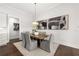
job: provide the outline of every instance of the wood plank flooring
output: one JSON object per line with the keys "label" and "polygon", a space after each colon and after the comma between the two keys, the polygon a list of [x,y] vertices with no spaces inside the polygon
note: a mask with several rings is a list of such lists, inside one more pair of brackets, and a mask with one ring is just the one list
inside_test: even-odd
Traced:
{"label": "wood plank flooring", "polygon": [[[17,51],[19,50],[12,44],[15,42],[21,41],[18,39],[14,39],[12,40],[8,43],[8,44],[4,46],[0,46],[0,56],[21,56],[23,55],[19,52],[21,51]],[[60,44],[54,56],[79,56],[79,49],[72,48],[67,46],[61,45]]]}
{"label": "wood plank flooring", "polygon": [[12,43],[20,41],[21,40],[16,39],[15,40],[11,40],[8,44],[4,46],[0,46],[0,56],[22,56],[22,55],[18,50]]}
{"label": "wood plank flooring", "polygon": [[55,56],[79,56],[79,49],[77,49],[70,47],[62,45],[60,45],[57,50],[55,54]]}

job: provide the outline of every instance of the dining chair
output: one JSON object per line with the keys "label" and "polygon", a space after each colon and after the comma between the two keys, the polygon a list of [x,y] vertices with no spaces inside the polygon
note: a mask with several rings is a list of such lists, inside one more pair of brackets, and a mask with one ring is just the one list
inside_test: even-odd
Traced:
{"label": "dining chair", "polygon": [[25,33],[21,33],[22,45],[25,49],[26,48],[26,44]]}
{"label": "dining chair", "polygon": [[43,39],[40,43],[40,48],[48,52],[51,52],[51,46],[50,48],[51,44],[51,40],[52,34],[48,35],[47,39],[46,37],[44,41]]}
{"label": "dining chair", "polygon": [[[25,40],[24,38],[25,42],[25,45],[24,45],[27,50],[31,51],[32,50],[36,48],[37,48],[37,41],[36,40],[32,40],[30,37],[30,33],[29,32],[25,32],[24,34]],[[23,43],[24,44],[24,40]]]}

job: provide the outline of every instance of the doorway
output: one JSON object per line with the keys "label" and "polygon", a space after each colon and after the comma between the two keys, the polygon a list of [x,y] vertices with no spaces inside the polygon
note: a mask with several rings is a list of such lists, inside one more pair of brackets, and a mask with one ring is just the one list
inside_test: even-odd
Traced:
{"label": "doorway", "polygon": [[9,30],[9,40],[14,40],[19,39],[19,32],[20,34],[19,30],[19,26],[20,28],[19,23],[19,18],[9,17],[8,20],[8,24],[9,28],[8,26]]}

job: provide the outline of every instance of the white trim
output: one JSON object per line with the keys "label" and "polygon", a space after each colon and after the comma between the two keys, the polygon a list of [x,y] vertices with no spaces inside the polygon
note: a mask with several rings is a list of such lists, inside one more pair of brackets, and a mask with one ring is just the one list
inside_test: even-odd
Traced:
{"label": "white trim", "polygon": [[[11,18],[18,19],[19,21],[19,27],[20,27],[20,18],[12,16],[8,16],[8,32],[9,42],[10,40],[10,36],[9,32],[10,34],[9,29],[9,18]],[[20,38],[20,28],[19,29],[19,40]]]}

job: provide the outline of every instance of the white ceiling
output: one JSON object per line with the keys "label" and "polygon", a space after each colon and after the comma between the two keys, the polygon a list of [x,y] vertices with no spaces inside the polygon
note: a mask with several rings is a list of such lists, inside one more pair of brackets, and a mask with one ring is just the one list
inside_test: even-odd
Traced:
{"label": "white ceiling", "polygon": [[15,8],[16,8],[25,12],[27,12],[31,14],[35,15],[35,7],[36,9],[36,13],[39,14],[40,14],[50,9],[55,7],[61,3],[38,3],[37,2],[36,7],[34,3],[3,3],[1,4],[0,5],[1,6],[5,5],[8,6]]}

